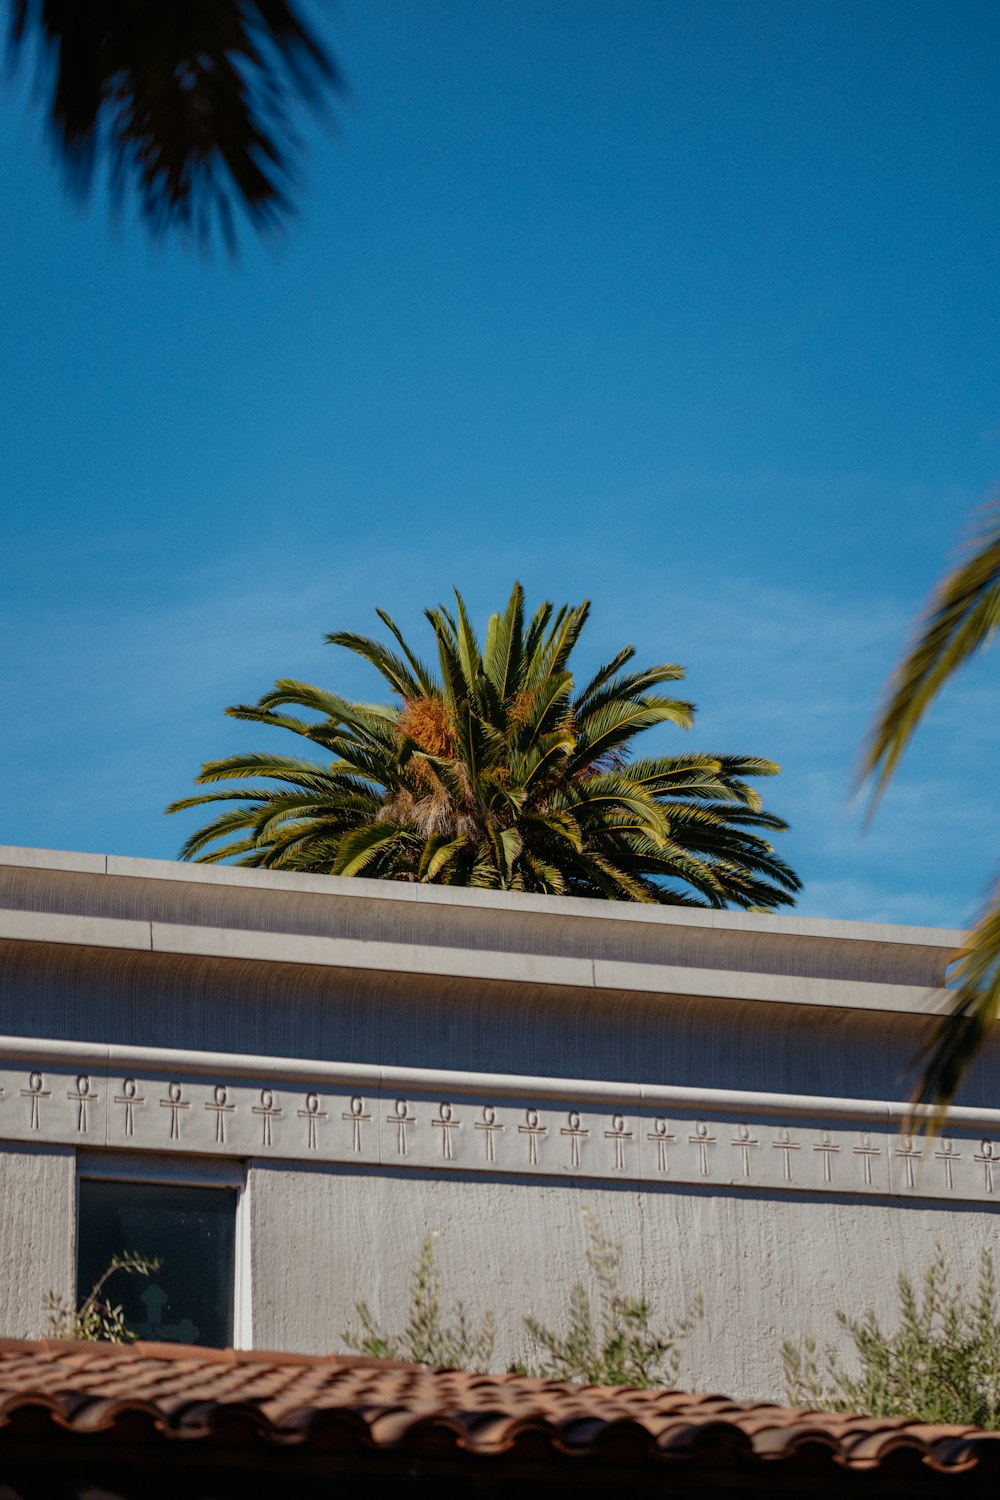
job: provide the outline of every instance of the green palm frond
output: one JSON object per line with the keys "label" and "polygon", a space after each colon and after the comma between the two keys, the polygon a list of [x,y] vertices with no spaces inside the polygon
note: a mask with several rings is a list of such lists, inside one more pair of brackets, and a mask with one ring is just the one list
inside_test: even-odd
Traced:
{"label": "green palm frond", "polygon": [[537,894],[561,895],[566,893],[567,885],[563,872],[554,865],[527,849],[524,856],[526,875],[525,887]]}
{"label": "green palm frond", "polygon": [[762,835],[784,829],[783,820],[764,810],[749,780],[776,772],[774,763],[749,757],[697,754],[635,758],[631,748],[640,735],[662,723],[687,728],[694,712],[689,703],[660,696],[660,685],[683,678],[683,669],[670,663],[625,671],[635,654],[631,646],[613,655],[576,696],[571,660],[590,607],[543,603],[525,624],[523,589],[515,584],[504,611],[491,617],[481,646],[462,596],[425,614],[435,637],[438,675],[422,663],[387,612],[378,613],[394,642],[391,647],[355,632],[334,632],[326,639],[360,657],[377,671],[398,701],[387,705],[356,703],[310,684],[283,679],[257,702],[229,710],[233,716],[300,735],[333,758],[326,764],[304,758],[246,752],[206,763],[197,780],[212,789],[172,804],[170,812],[217,803],[217,817],[187,839],[181,855],[208,862],[229,858],[251,866],[672,904],[777,908],[790,903],[799,884]]}
{"label": "green palm frond", "polygon": [[[636,653],[634,645],[627,645],[606,663],[599,667],[588,683],[582,688],[577,698],[578,709],[582,710],[605,684],[629,662],[635,658]],[[683,668],[678,668],[679,680],[683,679],[684,673]]]}
{"label": "green palm frond", "polygon": [[[215,862],[228,856],[217,849],[205,853],[209,845],[238,831],[246,831],[247,838],[241,842],[241,847],[249,847],[256,842],[256,824],[255,809],[243,807],[223,813],[195,832],[183,843],[181,850],[181,858],[188,859],[198,858],[206,862]],[[185,803],[174,803],[168,811],[180,810]],[[187,799],[191,802],[209,799]]]}
{"label": "green palm frond", "polygon": [[484,656],[484,673],[492,685],[500,703],[504,703],[515,690],[519,681],[522,658],[524,592],[520,584],[515,584],[505,613],[492,616],[488,626]]}
{"label": "green palm frond", "polygon": [[387,846],[400,841],[402,830],[393,824],[376,822],[362,825],[344,834],[338,844],[336,857],[331,872],[345,876],[355,876],[363,873],[379,853],[384,853]]}
{"label": "green palm frond", "polygon": [[542,813],[527,812],[521,819],[521,827],[527,842],[533,847],[537,847],[540,841],[554,840],[557,846],[564,842],[577,854],[584,854],[584,841],[579,822],[568,810],[552,810]]}
{"label": "green palm frond", "polygon": [[298,785],[308,784],[319,785],[325,776],[324,768],[317,763],[303,758],[256,752],[247,752],[233,755],[217,761],[206,762],[195,780],[197,784],[259,776]]}
{"label": "green palm frond", "polygon": [[567,758],[573,747],[574,741],[571,731],[567,729],[546,736],[538,742],[531,745],[525,754],[511,757],[510,767],[518,785],[526,791],[543,782],[550,774],[560,781],[565,771]]}
{"label": "green palm frond", "polygon": [[279,713],[269,709],[264,709],[257,705],[240,705],[229,706],[226,710],[227,716],[243,721],[265,723],[272,727],[284,729],[325,745],[332,732],[323,724],[318,725],[289,714]]}
{"label": "green palm frond", "polygon": [[[954,569],[939,584],[924,615],[911,648],[892,676],[885,702],[864,749],[860,777],[871,785],[870,818],[924,714],[948,679],[977,652],[991,642],[1000,624],[1000,499],[996,499],[985,509],[979,526]],[[1000,887],[997,883],[965,946],[956,954],[949,981],[955,995],[952,1012],[943,1018],[921,1056],[922,1073],[914,1098],[915,1104],[931,1106],[929,1120],[938,1125],[962,1078],[990,1034],[1000,1003]]]}
{"label": "green palm frond", "polygon": [[983,646],[991,641],[1000,623],[1000,499],[987,508],[980,528],[966,550],[966,555],[938,587],[919,626],[915,642],[891,679],[887,700],[870,735],[864,753],[862,775],[873,782],[873,806],[883,792],[919,722],[948,678]]}
{"label": "green palm frond", "polygon": [[568,719],[573,676],[567,671],[560,671],[545,676],[524,690],[519,703],[518,714],[509,730],[510,737],[522,747],[536,747],[545,739],[559,734]]}
{"label": "green palm frond", "polygon": [[526,670],[524,686],[528,691],[539,692],[552,678],[562,679],[566,672],[569,656],[578,639],[589,612],[589,601],[574,609],[564,605],[556,612],[546,635],[534,650],[526,653]]}
{"label": "green palm frond", "polygon": [[[323,714],[333,724],[341,723],[343,713],[350,714],[356,706],[348,700],[310,684],[291,679],[280,679],[270,692],[263,694],[256,708],[258,712],[291,704]],[[253,706],[240,706],[240,712],[250,714],[255,711]]]}
{"label": "green palm frond", "polygon": [[641,696],[637,698],[619,698],[604,703],[577,722],[578,742],[573,762],[581,769],[629,743],[636,735],[659,724],[670,723],[685,729],[692,724],[693,708],[690,704],[659,697]]}
{"label": "green palm frond", "polygon": [[754,776],[771,777],[779,774],[782,767],[770,760],[756,757],[721,755],[716,757],[719,763],[722,774],[727,777],[742,776]]}
{"label": "green palm frond", "polygon": [[393,635],[413,673],[415,682],[421,694],[432,695],[436,690],[432,672],[412,651],[395,622],[383,609],[377,609],[376,613]]}
{"label": "green palm frond", "polygon": [[455,591],[458,612],[457,645],[464,686],[478,701],[484,676],[482,658],[479,643],[468,617],[464,602],[460,593]]}
{"label": "green palm frond", "polygon": [[436,636],[442,685],[442,697],[453,712],[465,696],[466,688],[459,651],[455,636],[454,621],[443,606],[436,610],[428,609],[425,614]]}
{"label": "green palm frond", "polygon": [[547,629],[555,611],[555,607],[551,601],[544,601],[538,608],[528,624],[527,631],[524,639],[523,658],[525,662],[532,660],[536,654],[543,640]]}
{"label": "green palm frond", "polygon": [[455,837],[442,833],[430,835],[426,841],[421,852],[417,873],[418,880],[423,883],[433,883],[466,845],[467,841],[463,835]]}
{"label": "green palm frond", "polygon": [[297,181],[296,160],[302,143],[291,119],[292,105],[313,105],[344,88],[343,79],[313,25],[294,0],[212,0],[211,4],[100,3],[54,4],[49,0],[11,0],[8,29],[12,61],[23,52],[38,59],[37,89],[58,154],[74,187],[85,189],[96,175],[107,175],[116,196],[133,187],[142,216],[157,237],[171,227],[193,235],[207,248],[217,229],[234,249],[238,209],[262,232],[280,222],[291,210],[290,193]]}
{"label": "green palm frond", "polygon": [[996,882],[990,899],[954,960],[949,978],[955,992],[952,1010],[941,1018],[919,1057],[922,1072],[914,1097],[914,1104],[930,1107],[929,1121],[934,1129],[942,1123],[944,1109],[954,1097],[965,1073],[988,1039],[1000,1012],[1000,882]]}
{"label": "green palm frond", "polygon": [[[683,668],[668,664],[628,674],[613,676],[592,692],[579,695],[576,701],[577,720],[580,725],[587,723],[592,715],[611,702],[638,698],[665,682],[683,680],[685,676]],[[683,710],[686,721],[682,727],[690,727],[694,713],[694,705],[690,703],[677,703],[678,709]]]}
{"label": "green palm frond", "polygon": [[[424,690],[410,663],[397,655],[377,641],[353,632],[341,631],[328,634],[325,638],[327,643],[344,647],[365,659],[379,672],[391,689],[405,701],[421,696]],[[327,710],[332,716],[336,710]]]}

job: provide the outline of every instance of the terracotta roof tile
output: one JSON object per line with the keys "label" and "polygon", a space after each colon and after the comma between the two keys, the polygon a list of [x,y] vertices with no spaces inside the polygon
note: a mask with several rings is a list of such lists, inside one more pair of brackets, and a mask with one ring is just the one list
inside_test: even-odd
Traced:
{"label": "terracotta roof tile", "polygon": [[732,1401],[722,1396],[581,1386],[519,1376],[482,1376],[345,1356],[317,1357],[146,1344],[120,1346],[0,1340],[0,1445],[25,1432],[108,1437],[147,1431],[164,1440],[338,1451],[348,1447],[378,1453],[473,1455],[483,1459],[514,1453],[552,1462],[604,1453],[632,1465],[732,1463],[777,1466],[824,1462],[858,1474],[905,1460],[939,1476],[1000,1472],[1000,1436],[961,1426],[934,1426],[901,1418],[872,1418]]}

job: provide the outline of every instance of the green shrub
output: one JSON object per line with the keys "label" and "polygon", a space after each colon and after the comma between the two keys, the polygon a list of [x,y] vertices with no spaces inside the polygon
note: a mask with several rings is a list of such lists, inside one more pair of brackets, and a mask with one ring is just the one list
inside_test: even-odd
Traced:
{"label": "green shrub", "polygon": [[1000,1324],[998,1318],[996,1274],[991,1256],[984,1250],[977,1292],[968,1298],[950,1279],[940,1244],[924,1276],[921,1296],[903,1274],[899,1278],[900,1324],[893,1334],[884,1333],[871,1307],[859,1321],[838,1311],[837,1320],[852,1338],[861,1371],[857,1377],[845,1373],[833,1345],[824,1348],[821,1370],[815,1337],[806,1337],[801,1347],[787,1340],[782,1350],[789,1400],[795,1405],[811,1405],[839,1411],[863,1411],[875,1416],[907,1416],[930,1422],[967,1423],[986,1428],[1000,1427]]}
{"label": "green shrub", "polygon": [[126,1250],[121,1256],[115,1255],[79,1309],[50,1290],[44,1304],[48,1317],[47,1336],[62,1339],[92,1342],[105,1341],[118,1344],[134,1341],[138,1335],[126,1326],[121,1305],[112,1305],[109,1299],[101,1295],[109,1279],[119,1272],[146,1276],[161,1269],[159,1258],[144,1257]]}
{"label": "green shrub", "polygon": [[411,1280],[409,1320],[403,1334],[395,1335],[379,1331],[365,1302],[356,1303],[356,1309],[361,1325],[361,1333],[347,1332],[342,1336],[348,1347],[364,1354],[445,1368],[482,1369],[488,1366],[492,1356],[494,1340],[493,1314],[488,1312],[478,1333],[468,1323],[463,1303],[455,1305],[453,1326],[443,1325],[441,1311],[441,1282],[433,1257],[433,1235],[424,1240],[419,1261]]}
{"label": "green shrub", "polygon": [[[589,1249],[586,1258],[597,1282],[599,1309],[596,1325],[590,1297],[582,1281],[571,1288],[568,1298],[565,1335],[551,1331],[533,1317],[524,1317],[525,1328],[543,1353],[539,1362],[517,1362],[509,1372],[596,1384],[647,1387],[674,1382],[679,1365],[676,1342],[690,1334],[702,1312],[700,1294],[676,1327],[660,1331],[653,1329],[653,1309],[644,1299],[623,1297],[618,1287],[622,1253],[620,1245],[607,1242],[596,1224],[588,1218]],[[462,1302],[456,1303],[453,1326],[443,1325],[441,1311],[441,1282],[433,1258],[433,1236],[423,1242],[420,1259],[411,1280],[409,1321],[403,1333],[391,1334],[378,1329],[365,1301],[355,1304],[361,1328],[342,1335],[349,1348],[365,1354],[427,1364],[440,1368],[487,1369],[494,1345],[494,1317],[488,1312],[479,1331],[471,1329]]]}
{"label": "green shrub", "polygon": [[607,1241],[595,1221],[588,1217],[589,1247],[586,1258],[597,1285],[599,1309],[596,1322],[590,1296],[583,1282],[576,1283],[569,1291],[565,1334],[552,1331],[530,1315],[523,1320],[530,1335],[543,1352],[537,1368],[529,1363],[515,1367],[518,1371],[566,1381],[579,1381],[597,1385],[625,1385],[641,1388],[674,1384],[680,1366],[677,1342],[691,1334],[704,1309],[699,1293],[684,1316],[673,1328],[657,1330],[653,1327],[654,1309],[645,1299],[624,1297],[619,1290],[622,1246]]}

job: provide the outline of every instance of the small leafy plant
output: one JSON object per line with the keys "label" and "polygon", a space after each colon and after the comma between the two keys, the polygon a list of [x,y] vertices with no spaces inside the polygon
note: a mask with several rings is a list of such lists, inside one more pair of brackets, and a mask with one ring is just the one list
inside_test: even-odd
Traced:
{"label": "small leafy plant", "polygon": [[598,1385],[625,1385],[642,1388],[674,1384],[681,1364],[677,1343],[691,1334],[704,1311],[701,1294],[696,1295],[686,1313],[673,1327],[658,1330],[653,1327],[654,1309],[645,1299],[624,1297],[619,1290],[622,1245],[608,1242],[593,1219],[588,1218],[589,1249],[586,1258],[597,1284],[599,1309],[596,1321],[590,1297],[582,1281],[574,1285],[569,1293],[566,1334],[556,1333],[531,1316],[523,1320],[533,1340],[545,1351],[537,1369],[528,1364],[515,1367],[518,1371],[566,1381],[578,1381]]}
{"label": "small leafy plant", "polygon": [[943,1249],[939,1244],[924,1276],[920,1295],[902,1273],[899,1278],[900,1321],[895,1333],[884,1332],[870,1306],[860,1320],[838,1311],[837,1321],[853,1340],[861,1371],[857,1377],[845,1373],[835,1347],[828,1345],[819,1357],[815,1337],[807,1336],[800,1345],[786,1340],[781,1351],[791,1404],[818,1406],[837,1411],[863,1411],[875,1416],[907,1416],[930,1422],[970,1424],[989,1429],[1000,1427],[1000,1329],[995,1268],[989,1252],[983,1251],[977,1292],[968,1298],[949,1278]]}
{"label": "small leafy plant", "polygon": [[[678,1341],[690,1334],[703,1311],[700,1294],[677,1326],[659,1332],[652,1327],[653,1310],[645,1300],[622,1297],[618,1288],[622,1253],[620,1245],[607,1242],[596,1224],[588,1219],[590,1246],[586,1259],[597,1281],[600,1309],[597,1327],[584,1283],[577,1283],[569,1293],[567,1334],[554,1333],[534,1318],[524,1317],[525,1328],[546,1355],[537,1365],[525,1362],[510,1366],[510,1372],[607,1385],[625,1384],[645,1388],[674,1381],[679,1367]],[[409,1320],[403,1334],[395,1335],[379,1330],[365,1301],[355,1304],[362,1329],[343,1334],[347,1346],[363,1354],[427,1364],[437,1368],[488,1369],[493,1354],[494,1316],[488,1311],[478,1332],[470,1325],[462,1302],[456,1303],[453,1325],[443,1324],[441,1310],[441,1282],[433,1259],[433,1235],[424,1240],[419,1263],[412,1276]]]}
{"label": "small leafy plant", "polygon": [[104,1341],[121,1344],[134,1341],[138,1335],[126,1325],[121,1304],[112,1305],[109,1298],[103,1295],[105,1286],[112,1276],[120,1272],[147,1276],[161,1268],[160,1258],[145,1257],[129,1250],[114,1256],[88,1296],[78,1308],[50,1290],[43,1305],[48,1315],[47,1335],[54,1338],[92,1342]]}
{"label": "small leafy plant", "polygon": [[441,1280],[434,1261],[432,1235],[423,1240],[420,1258],[411,1280],[409,1321],[403,1333],[398,1336],[379,1331],[365,1301],[355,1304],[361,1326],[360,1334],[349,1330],[342,1336],[348,1347],[361,1353],[442,1368],[483,1369],[489,1366],[494,1346],[494,1322],[492,1312],[487,1313],[478,1332],[471,1327],[462,1302],[455,1304],[453,1326],[442,1322],[441,1301]]}

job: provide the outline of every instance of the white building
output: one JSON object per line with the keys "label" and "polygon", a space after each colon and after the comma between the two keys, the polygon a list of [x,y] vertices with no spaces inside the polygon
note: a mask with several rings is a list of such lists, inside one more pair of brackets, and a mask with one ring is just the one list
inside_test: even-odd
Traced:
{"label": "white building", "polygon": [[432,1232],[446,1297],[497,1317],[496,1368],[527,1353],[522,1314],[558,1325],[570,1285],[584,1274],[588,1218],[624,1250],[621,1291],[647,1297],[667,1323],[701,1291],[706,1315],[683,1351],[682,1385],[749,1398],[782,1398],[781,1339],[808,1330],[834,1336],[834,1311],[873,1304],[892,1323],[898,1271],[919,1277],[940,1240],[958,1278],[974,1283],[982,1248],[992,1246],[1000,1179],[1000,1098],[995,1054],[976,1069],[942,1139],[902,1136],[910,1060],[948,998],[939,986],[958,932],[613,904],[5,848],[0,861],[0,1336],[43,1333],[45,1294],[82,1294],[116,1250],[162,1256],[154,1282],[121,1278],[112,1289],[145,1336],[311,1353],[340,1349],[361,1298],[390,1330],[405,1324],[410,1272]]}

